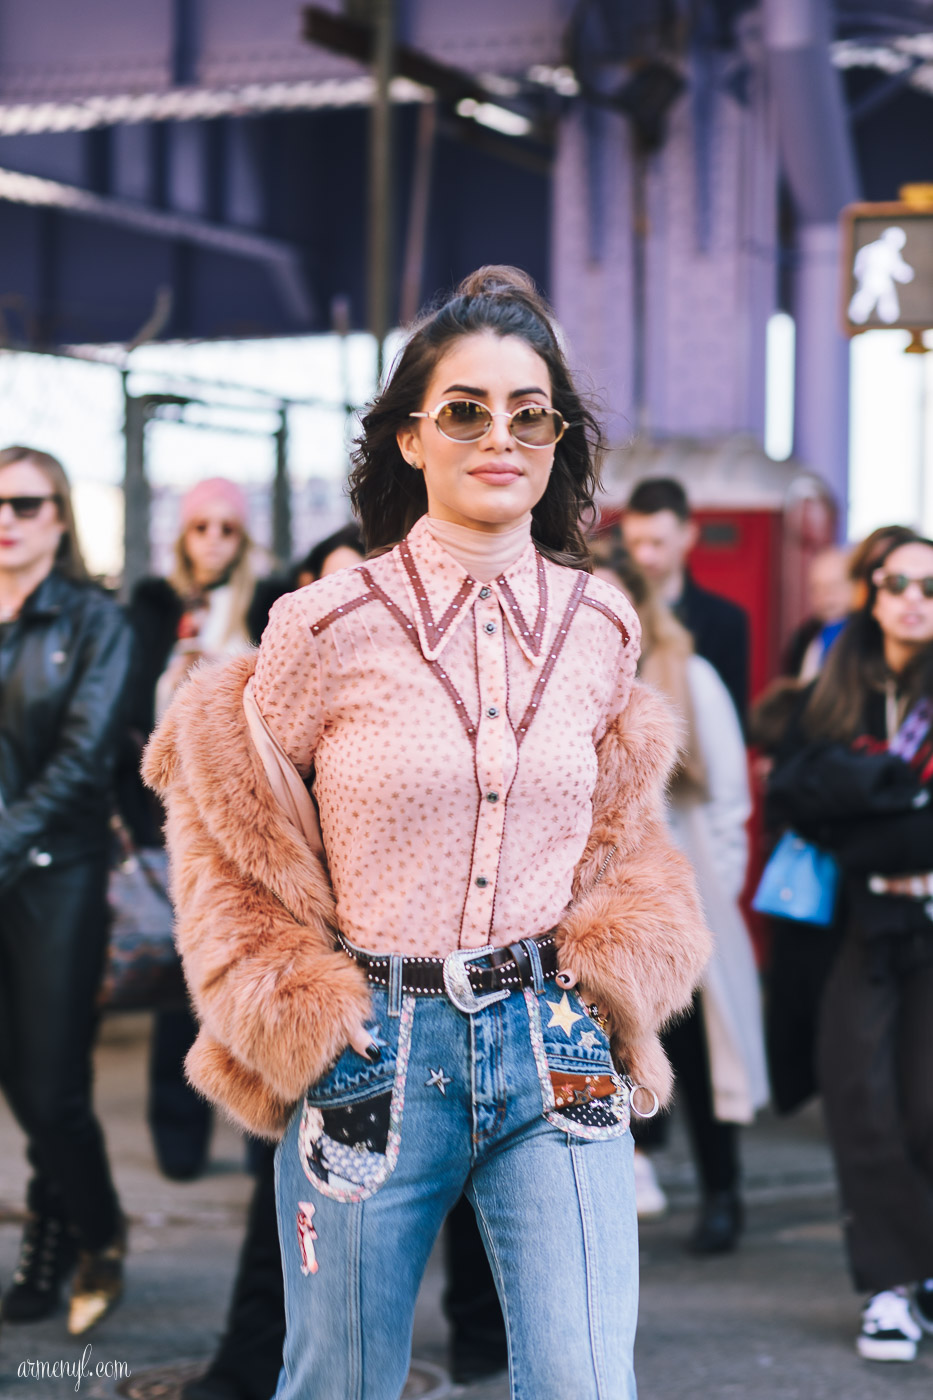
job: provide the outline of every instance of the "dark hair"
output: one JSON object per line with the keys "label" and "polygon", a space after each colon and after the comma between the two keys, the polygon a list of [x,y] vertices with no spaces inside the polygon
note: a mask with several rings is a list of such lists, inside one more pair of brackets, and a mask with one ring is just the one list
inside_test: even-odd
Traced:
{"label": "dark hair", "polygon": [[690,505],[683,485],[674,478],[658,477],[643,479],[636,484],[628,501],[627,510],[638,515],[652,515],[666,510],[671,512],[684,524],[690,517]]}
{"label": "dark hair", "polygon": [[887,554],[903,543],[915,542],[917,538],[916,532],[909,527],[898,525],[889,525],[876,528],[852,551],[849,562],[849,575],[852,582],[868,584],[871,574]]}
{"label": "dark hair", "polygon": [[350,523],[315,544],[293,569],[296,576],[305,573],[311,574],[315,580],[319,579],[324,565],[328,557],[339,548],[348,548],[358,553],[361,559],[365,557],[366,552],[359,526],[355,523]]}
{"label": "dark hair", "polygon": [[[804,728],[810,737],[849,742],[858,736],[865,721],[864,710],[869,694],[884,687],[889,674],[884,658],[883,633],[873,614],[878,590],[872,575],[898,549],[907,544],[921,544],[933,549],[933,541],[903,527],[892,527],[892,536],[871,556],[872,572],[862,577],[865,596],[832,647],[803,714]],[[933,697],[933,645],[932,641],[921,649],[898,678],[901,692],[909,706],[922,696]]]}
{"label": "dark hair", "polygon": [[56,554],[54,566],[60,573],[77,582],[86,582],[89,577],[78,539],[69,480],[60,461],[51,454],[25,445],[14,445],[0,450],[0,470],[15,464],[23,463],[31,465],[41,472],[48,483],[57,506],[59,518],[64,527]]}
{"label": "dark hair", "polygon": [[747,742],[767,755],[772,756],[776,753],[785,737],[796,712],[800,709],[803,684],[796,678],[781,676],[774,679],[756,699],[749,709],[747,725]]}
{"label": "dark hair", "polygon": [[350,496],[369,551],[396,544],[428,509],[424,477],[405,462],[396,439],[397,431],[408,424],[410,412],[421,407],[430,378],[445,351],[456,339],[486,331],[520,338],[546,362],[550,377],[552,403],[570,425],[557,445],[547,489],[532,510],[532,534],[541,553],[561,564],[589,570],[590,558],[581,525],[581,516],[594,509],[601,436],[597,422],[574,386],[547,305],[526,273],[509,266],[485,266],[465,279],[448,300],[419,319],[396,363],[386,386],[364,415],[350,474]]}

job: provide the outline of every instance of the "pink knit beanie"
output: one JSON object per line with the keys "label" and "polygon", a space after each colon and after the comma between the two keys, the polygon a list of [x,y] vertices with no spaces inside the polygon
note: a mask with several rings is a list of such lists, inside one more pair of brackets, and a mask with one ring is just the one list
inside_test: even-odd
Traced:
{"label": "pink knit beanie", "polygon": [[181,503],[181,529],[186,529],[201,517],[204,510],[209,504],[222,503],[241,527],[245,529],[248,516],[248,504],[246,496],[240,487],[229,479],[218,477],[203,480],[195,484],[184,496]]}

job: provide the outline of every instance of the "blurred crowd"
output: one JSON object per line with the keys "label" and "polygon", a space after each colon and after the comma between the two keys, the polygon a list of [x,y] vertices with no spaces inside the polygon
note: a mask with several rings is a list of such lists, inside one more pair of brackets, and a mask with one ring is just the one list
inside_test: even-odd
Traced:
{"label": "blurred crowd", "polygon": [[[593,567],[632,601],[643,627],[639,675],[666,696],[682,722],[681,756],[669,793],[670,830],[693,864],[717,947],[689,1014],[664,1034],[700,1186],[700,1209],[686,1246],[697,1256],[734,1251],[743,1231],[741,1130],[768,1101],[783,1115],[820,1094],[839,1181],[852,1283],[865,1299],[855,1344],[865,1359],[910,1361],[933,1324],[933,677],[933,544],[905,526],[883,528],[850,549],[826,548],[809,568],[810,615],[788,639],[781,677],[749,703],[749,620],[740,605],[699,586],[688,567],[697,532],[682,483],[654,477],[636,485],[619,524],[593,533]],[[220,476],[196,483],[182,500],[172,573],[140,581],[123,607],[90,581],[82,563],[65,474],[56,459],[27,447],[0,451],[0,1085],[27,1139],[31,1175],[19,1265],[2,1295],[2,1320],[16,1325],[52,1315],[69,1285],[68,1330],[84,1336],[120,1299],[127,1234],[91,1096],[91,1051],[101,1009],[120,1005],[120,979],[172,960],[170,913],[159,930],[132,929],[132,895],[113,876],[133,864],[164,890],[160,807],[138,776],[142,748],[193,665],[234,655],[258,643],[275,599],[365,558],[365,542],[353,524],[320,542],[280,576],[256,579],[246,497]],[[255,1142],[247,1150],[256,1185],[223,1339],[205,1377],[188,1385],[186,1400],[264,1400],[276,1387],[285,1325],[270,1146]],[[198,1029],[178,980],[153,979],[147,1118],[160,1170],[181,1181],[203,1172],[210,1149],[211,1109],[186,1083],[183,1065]],[[455,1379],[470,1381],[505,1364],[505,1337],[498,1300],[470,1206],[461,1199],[445,1228],[446,1295]],[[661,1115],[636,1127],[636,1186],[643,1219],[667,1209],[651,1156],[665,1140],[668,1119]],[[129,927],[119,960],[110,934]]]}

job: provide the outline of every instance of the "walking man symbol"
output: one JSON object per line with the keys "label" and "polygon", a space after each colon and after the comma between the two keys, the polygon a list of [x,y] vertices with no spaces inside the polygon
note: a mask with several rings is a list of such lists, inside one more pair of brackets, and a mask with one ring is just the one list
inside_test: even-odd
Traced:
{"label": "walking man symbol", "polygon": [[886,324],[894,324],[900,317],[900,306],[896,283],[906,284],[913,280],[916,271],[901,257],[907,236],[904,228],[892,226],[884,230],[879,239],[863,246],[856,254],[853,265],[853,274],[859,285],[851,299],[848,310],[849,319],[856,324],[865,324],[874,312],[878,319]]}

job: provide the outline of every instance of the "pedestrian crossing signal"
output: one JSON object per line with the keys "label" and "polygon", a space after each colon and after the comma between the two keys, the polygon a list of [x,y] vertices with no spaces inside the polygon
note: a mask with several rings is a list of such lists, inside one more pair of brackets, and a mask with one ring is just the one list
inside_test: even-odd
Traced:
{"label": "pedestrian crossing signal", "polygon": [[871,329],[905,329],[917,332],[933,328],[933,203],[925,205],[906,200],[897,202],[861,203],[848,206],[842,214],[842,313],[845,332],[849,337]]}

